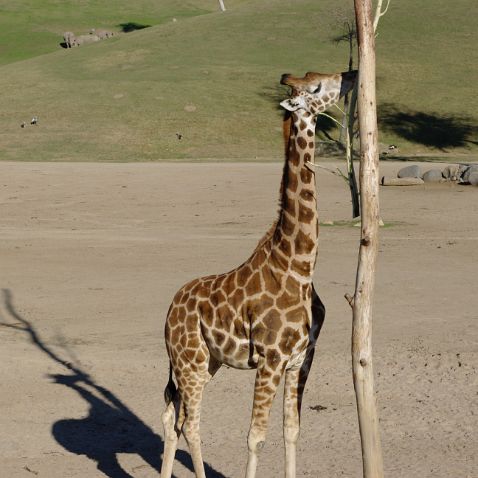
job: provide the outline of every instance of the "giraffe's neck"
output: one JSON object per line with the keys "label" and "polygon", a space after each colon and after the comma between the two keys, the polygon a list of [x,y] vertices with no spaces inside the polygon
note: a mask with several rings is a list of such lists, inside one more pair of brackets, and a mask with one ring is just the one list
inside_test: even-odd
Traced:
{"label": "giraffe's neck", "polygon": [[272,248],[276,256],[285,256],[289,263],[289,267],[294,275],[301,281],[311,281],[317,254],[318,236],[318,221],[315,179],[315,174],[308,162],[313,161],[315,145],[315,129],[316,117],[302,110],[292,113],[291,122],[289,144],[287,149],[281,189],[281,206],[279,218],[273,238]]}

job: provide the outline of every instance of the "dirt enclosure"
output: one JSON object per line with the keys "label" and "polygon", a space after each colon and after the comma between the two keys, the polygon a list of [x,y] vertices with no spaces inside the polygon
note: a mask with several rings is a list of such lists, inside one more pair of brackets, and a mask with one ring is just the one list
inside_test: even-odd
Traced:
{"label": "dirt enclosure", "polygon": [[[0,431],[0,475],[8,478],[33,477],[153,477],[159,475],[162,433],[163,388],[167,380],[167,358],[163,341],[164,316],[175,291],[190,278],[229,270],[245,260],[275,217],[281,169],[280,163],[260,164],[78,164],[0,163],[1,240],[0,359],[2,373]],[[386,475],[390,478],[474,478],[478,477],[477,332],[478,187],[447,185],[381,189],[382,230],[374,318],[374,356]],[[350,216],[349,194],[342,180],[322,170],[318,174],[320,221],[337,221],[321,228],[320,250],[315,282],[328,311],[305,395],[298,453],[298,476],[325,477],[361,477],[360,448],[351,373],[350,352],[351,310],[342,295],[353,290],[360,229],[346,222]],[[246,438],[249,423],[254,372],[222,369],[205,391],[202,418],[203,453],[208,477],[243,477],[247,453]],[[270,478],[283,476],[281,393],[273,408],[268,440],[259,461],[258,477]],[[186,444],[181,440],[174,472],[177,478],[194,476]],[[397,171],[401,164],[384,163],[382,173]]]}

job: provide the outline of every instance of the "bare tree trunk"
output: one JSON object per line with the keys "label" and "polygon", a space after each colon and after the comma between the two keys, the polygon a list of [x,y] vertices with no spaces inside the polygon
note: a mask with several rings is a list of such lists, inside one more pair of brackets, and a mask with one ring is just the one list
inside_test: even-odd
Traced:
{"label": "bare tree trunk", "polygon": [[354,135],[355,113],[357,102],[357,85],[355,85],[352,91],[352,97],[349,105],[348,106],[347,115],[346,144],[346,152],[347,172],[348,182],[351,194],[352,206],[353,211],[352,216],[354,218],[361,215],[360,206],[359,191],[357,185],[353,162],[354,146]]}
{"label": "bare tree trunk", "polygon": [[352,356],[353,375],[361,440],[364,478],[383,478],[383,469],[381,445],[376,400],[374,392],[374,380],[372,362],[372,307],[378,246],[379,216],[379,173],[375,77],[375,38],[373,25],[371,0],[354,0],[356,17],[359,53],[358,104],[361,155],[360,162],[361,235],[355,292],[353,303]]}

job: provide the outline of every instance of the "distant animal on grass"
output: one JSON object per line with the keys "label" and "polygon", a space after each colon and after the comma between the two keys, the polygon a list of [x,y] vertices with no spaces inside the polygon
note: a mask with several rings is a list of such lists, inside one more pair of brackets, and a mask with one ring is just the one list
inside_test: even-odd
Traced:
{"label": "distant animal on grass", "polygon": [[114,36],[116,34],[113,32],[108,30],[100,29],[91,29],[90,34],[98,36],[101,40],[110,38]]}
{"label": "distant animal on grass", "polygon": [[34,116],[33,116],[30,122],[31,125],[37,125],[38,123],[38,117]]}
{"label": "distant animal on grass", "polygon": [[74,47],[75,36],[73,32],[64,32],[63,35],[64,42],[66,46],[66,48],[72,48],[73,45]]}
{"label": "distant animal on grass", "polygon": [[81,35],[75,38],[75,46],[81,46],[85,44],[93,43],[99,41],[100,41],[100,39],[97,35],[93,34],[89,34],[85,35]]}

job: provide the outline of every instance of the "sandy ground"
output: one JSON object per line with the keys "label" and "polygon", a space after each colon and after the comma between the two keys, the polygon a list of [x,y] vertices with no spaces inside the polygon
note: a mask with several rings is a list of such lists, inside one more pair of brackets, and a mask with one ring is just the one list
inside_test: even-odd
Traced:
{"label": "sandy ground", "polygon": [[[163,341],[164,318],[172,296],[184,282],[197,276],[226,271],[244,261],[274,218],[281,164],[68,164],[0,163],[1,242],[0,351],[2,382],[0,397],[0,476],[5,477],[158,477],[162,447],[162,393],[167,377],[167,358]],[[381,189],[382,217],[392,226],[382,229],[374,318],[374,353],[386,475],[390,478],[474,478],[478,477],[477,330],[478,188],[451,185]],[[327,477],[361,477],[360,447],[350,366],[351,310],[342,295],[353,291],[359,229],[345,225],[321,227],[320,254],[315,282],[328,311],[305,396],[298,460],[298,476]],[[209,477],[241,477],[244,471],[254,372],[222,369],[207,389],[203,404],[202,427],[203,452]],[[347,220],[350,216],[349,194],[342,180],[321,170],[318,182],[321,220]],[[274,404],[268,439],[259,464],[258,478],[283,476],[281,395]],[[175,466],[175,477],[192,477],[191,463],[183,440]],[[383,163],[383,172],[396,171],[402,164]]]}

